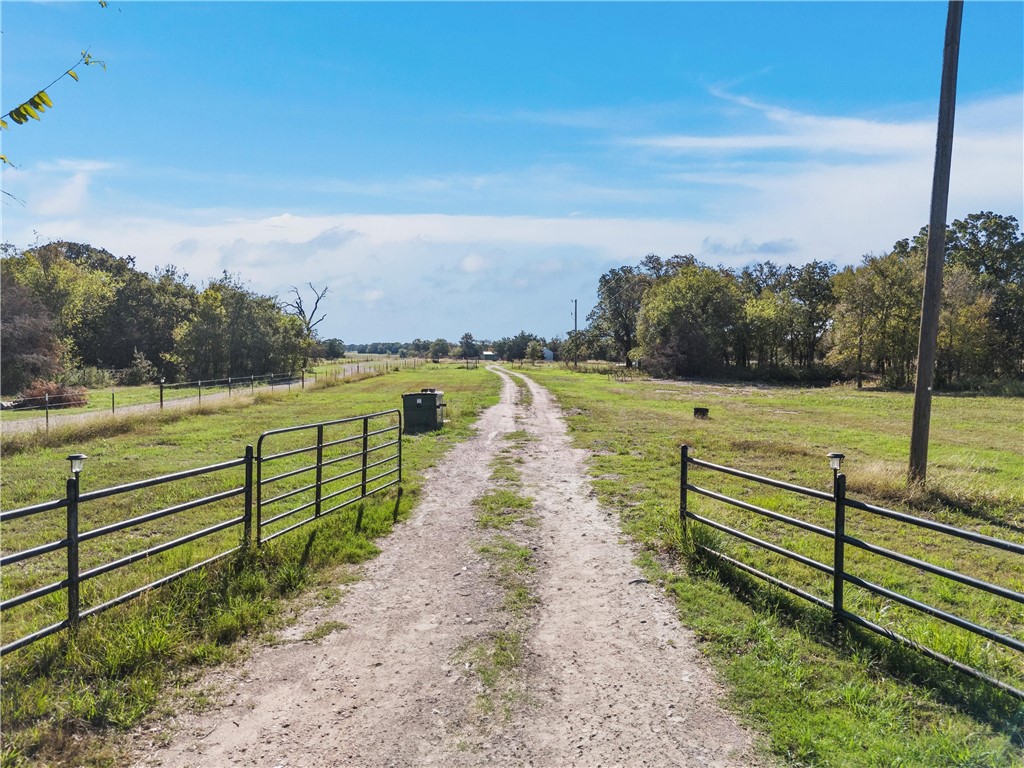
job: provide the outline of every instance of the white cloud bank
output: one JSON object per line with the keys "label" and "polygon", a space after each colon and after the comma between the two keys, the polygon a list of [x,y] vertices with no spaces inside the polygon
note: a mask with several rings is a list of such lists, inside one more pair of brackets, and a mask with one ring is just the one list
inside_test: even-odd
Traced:
{"label": "white cloud bank", "polygon": [[[654,188],[692,189],[706,198],[700,215],[634,217],[477,215],[451,214],[380,214],[166,209],[146,200],[154,214],[139,216],[117,209],[93,190],[119,170],[99,161],[62,161],[27,171],[5,170],[5,183],[23,182],[30,207],[7,206],[3,239],[25,246],[41,238],[87,241],[119,255],[133,255],[142,269],[173,262],[200,281],[226,271],[241,273],[257,290],[281,294],[309,282],[332,287],[323,334],[352,341],[459,335],[468,329],[478,336],[504,335],[522,328],[551,336],[569,328],[567,301],[578,297],[584,307],[593,296],[598,276],[610,267],[638,261],[645,253],[693,253],[709,262],[737,266],[762,258],[798,263],[817,258],[852,264],[865,252],[880,252],[902,237],[911,236],[927,221],[934,147],[934,119],[901,121],[807,115],[728,97],[764,120],[757,130],[722,136],[656,135],[620,141],[653,169],[649,180],[632,179],[638,199]],[[949,213],[950,219],[983,209],[1024,217],[1024,97],[1018,94],[963,105],[958,109]],[[509,210],[516,210],[515,199],[536,199],[536,189],[508,188]],[[544,198],[558,198],[558,173],[548,177]],[[569,180],[563,194],[567,202],[580,199],[579,185]],[[620,180],[608,179],[608,187],[622,187]]]}

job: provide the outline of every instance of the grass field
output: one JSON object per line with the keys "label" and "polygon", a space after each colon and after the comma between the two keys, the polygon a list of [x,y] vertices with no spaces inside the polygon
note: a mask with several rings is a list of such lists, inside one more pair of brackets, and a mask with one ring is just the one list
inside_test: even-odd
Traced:
{"label": "grass field", "polygon": [[[289,598],[312,600],[337,598],[337,584],[353,577],[348,567],[376,554],[374,539],[389,532],[394,521],[405,517],[418,494],[424,470],[436,462],[453,443],[467,436],[480,408],[497,401],[498,379],[485,371],[432,365],[295,391],[225,401],[198,411],[168,411],[107,423],[101,421],[42,434],[4,438],[2,505],[5,510],[62,497],[68,452],[82,452],[89,456],[82,474],[83,490],[102,488],[235,459],[266,430],[401,408],[401,393],[430,386],[445,390],[449,422],[440,433],[405,436],[403,493],[368,499],[274,540],[258,551],[237,556],[176,581],[150,598],[141,599],[84,622],[76,638],[62,632],[3,658],[3,766],[23,763],[103,765],[116,759],[109,748],[110,738],[94,727],[129,727],[159,704],[161,688],[180,671],[233,656],[235,639],[272,630],[281,620]],[[240,498],[144,524],[82,546],[83,569],[238,515]],[[85,530],[241,484],[239,469],[82,505],[82,526]],[[238,529],[231,529],[100,578],[82,596],[91,605],[237,544]],[[60,512],[4,523],[2,546],[4,554],[62,538],[64,515]],[[62,591],[5,613],[2,629],[4,643],[62,617],[66,607]],[[4,568],[2,592],[4,598],[61,578],[64,558],[55,554]]]}
{"label": "grass field", "polygon": [[[132,406],[158,404],[160,400],[160,387],[157,383],[135,386],[120,386],[86,389],[87,404],[77,408],[50,408],[50,417],[56,425],[62,415],[87,413],[116,413]],[[399,359],[387,360],[377,356],[355,356],[337,361],[325,362],[309,367],[304,374],[305,386],[314,386],[325,378],[342,378],[353,373],[380,372],[397,368],[402,371],[424,365],[423,359]],[[194,400],[215,395],[244,396],[251,393],[250,377],[236,377],[230,386],[226,381],[204,382],[201,391],[197,381],[164,385],[164,402],[168,403],[178,400]],[[8,410],[0,411],[0,423],[45,417],[45,409],[40,400],[30,409]],[[302,374],[295,374],[295,384],[282,383],[276,385],[271,389],[289,391],[293,387],[301,387]],[[257,379],[254,388],[266,387]]]}
{"label": "grass field", "polygon": [[[548,365],[523,370],[553,390],[566,410],[574,441],[594,454],[590,465],[596,490],[643,548],[642,560],[652,581],[664,583],[730,689],[730,704],[767,738],[771,750],[789,764],[824,766],[1008,766],[1024,764],[1024,706],[871,634],[832,628],[826,612],[697,556],[677,523],[679,444],[687,443],[698,458],[826,491],[831,487],[828,451],[845,452],[850,496],[1014,541],[1024,541],[1024,407],[1019,399],[938,396],[934,408],[928,489],[907,490],[904,481],[911,396],[840,388],[813,390],[721,384],[616,380],[606,375],[581,375]],[[422,471],[466,433],[479,408],[496,400],[499,379],[483,370],[429,365],[358,381],[204,406],[203,413],[171,412],[3,439],[3,509],[61,497],[71,451],[89,455],[81,483],[89,490],[235,458],[264,430],[401,407],[400,393],[430,385],[445,390],[452,422],[440,434],[405,438],[406,494],[366,503],[360,532],[354,531],[358,504],[275,541],[260,551],[178,581],[154,599],[138,601],[84,623],[77,640],[61,634],[3,659],[3,764],[114,764],[108,727],[128,727],[161,705],[163,688],[189,669],[236,655],[236,638],[270,633],[286,619],[289,605],[338,599],[337,584],[354,577],[349,567],[375,554],[374,540],[405,514],[416,498]],[[1019,558],[988,554],[850,511],[848,533],[1022,591],[1024,574]],[[1020,638],[1024,619],[1018,607],[938,582],[922,573],[859,553],[848,555],[848,569]],[[956,657],[965,659],[1020,687],[1024,684],[1021,659],[938,623],[848,589],[848,607]],[[830,527],[829,507],[694,468],[691,482]],[[691,495],[692,509],[829,563],[832,542],[794,534],[763,520]],[[815,572],[720,536],[702,539],[826,598],[829,585]],[[180,533],[171,521],[191,529],[232,512],[227,507],[204,510],[210,517],[161,520],[110,548],[82,554],[96,562]],[[44,526],[3,525],[4,553],[61,537],[61,514]],[[3,616],[4,641],[64,610],[59,597]],[[52,579],[62,566],[58,559],[3,573],[3,597]],[[95,513],[88,526],[175,501],[156,490]],[[101,588],[115,593],[182,559],[126,570]],[[188,492],[204,493],[238,484],[238,476],[200,480]],[[515,481],[513,467],[494,466],[495,480]],[[695,406],[710,407],[710,420],[693,420]],[[487,524],[504,521],[484,506],[479,511]],[[231,544],[228,536],[203,546]],[[495,497],[502,510],[517,506]]]}
{"label": "grass field", "polygon": [[[683,622],[695,629],[732,690],[732,704],[768,737],[773,751],[798,765],[1020,765],[1024,759],[1024,705],[866,632],[833,630],[828,613],[734,570],[692,557],[692,542],[682,536],[678,520],[679,444],[688,444],[694,457],[828,492],[832,479],[826,453],[845,452],[849,496],[1017,542],[1024,541],[1024,451],[1024,407],[1019,399],[937,396],[934,403],[928,488],[907,492],[904,481],[912,398],[908,394],[835,388],[814,390],[723,384],[646,381],[621,382],[605,375],[584,375],[549,366],[525,372],[553,390],[564,407],[575,442],[594,453],[590,466],[601,500],[619,510],[625,529],[646,547],[645,565],[676,597]],[[988,552],[856,512],[848,512],[848,533],[1019,591],[1024,590],[1024,568],[1018,555]],[[1024,617],[1019,606],[849,548],[846,569],[1017,637],[1024,637]],[[1024,661],[1019,655],[938,622],[846,588],[850,609],[990,672],[1019,688],[1024,687]],[[832,542],[690,493],[690,509],[829,564]],[[693,467],[689,482],[832,528],[831,505]],[[699,539],[828,600],[830,577],[700,526]],[[710,420],[694,420],[693,407],[710,407]]]}

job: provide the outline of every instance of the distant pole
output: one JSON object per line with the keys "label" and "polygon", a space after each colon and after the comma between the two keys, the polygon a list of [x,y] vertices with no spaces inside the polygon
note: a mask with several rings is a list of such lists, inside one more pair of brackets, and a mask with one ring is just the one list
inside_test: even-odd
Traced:
{"label": "distant pole", "polygon": [[577,339],[578,333],[578,300],[573,298],[574,310],[573,314],[574,318],[573,351],[574,349],[574,367],[578,367],[578,343]]}
{"label": "distant pole", "polygon": [[959,47],[963,7],[963,0],[951,0],[948,6],[941,85],[936,148],[927,249],[925,280],[923,295],[908,477],[910,482],[925,482],[926,475],[930,420],[930,413],[942,289],[946,223],[953,135]]}

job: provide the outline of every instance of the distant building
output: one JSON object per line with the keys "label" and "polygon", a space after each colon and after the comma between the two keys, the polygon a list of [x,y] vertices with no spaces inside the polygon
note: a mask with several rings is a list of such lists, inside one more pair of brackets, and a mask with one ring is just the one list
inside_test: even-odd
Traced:
{"label": "distant building", "polygon": [[554,354],[552,350],[546,347],[542,350],[543,358],[546,362],[552,362],[554,359]]}
{"label": "distant building", "polygon": [[486,361],[494,361],[498,359],[497,354],[491,350],[487,350],[482,353],[482,359]]}

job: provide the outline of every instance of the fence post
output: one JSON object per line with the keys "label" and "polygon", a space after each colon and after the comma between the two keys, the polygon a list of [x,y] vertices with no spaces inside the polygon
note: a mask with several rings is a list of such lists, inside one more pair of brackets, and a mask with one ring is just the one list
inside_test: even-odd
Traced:
{"label": "fence post", "polygon": [[303,389],[304,391],[305,385],[305,369],[303,368],[301,372],[301,389]]}
{"label": "fence post", "polygon": [[202,396],[202,381],[200,380],[196,383],[198,383],[198,398],[199,404],[201,404]]}
{"label": "fence post", "polygon": [[685,536],[686,528],[687,504],[688,499],[687,495],[688,473],[688,445],[683,444],[680,450],[681,459],[680,478],[680,500],[679,515],[682,532]]}
{"label": "fence post", "polygon": [[160,410],[163,410],[164,406],[164,380],[162,377],[159,383],[160,391]]}
{"label": "fence post", "polygon": [[76,627],[79,621],[79,608],[80,604],[79,581],[79,479],[77,472],[73,477],[68,479],[66,484],[67,500],[67,596],[68,622],[71,627]]}
{"label": "fence post", "polygon": [[243,547],[247,548],[251,544],[252,528],[253,494],[253,459],[254,453],[252,445],[247,445],[245,451],[245,488],[243,518]]}
{"label": "fence post", "polygon": [[111,396],[111,411],[113,415],[115,412],[115,391],[112,387]]}
{"label": "fence post", "polygon": [[255,394],[254,393],[254,375],[250,375],[251,389],[251,395]]}
{"label": "fence post", "polygon": [[49,424],[49,402],[48,393],[44,393],[45,422],[46,426],[46,431],[48,434]]}
{"label": "fence post", "polygon": [[833,598],[832,613],[834,622],[841,620],[844,610],[844,568],[845,510],[846,478],[844,474],[837,474],[834,485],[835,514],[834,529]]}
{"label": "fence post", "polygon": [[323,443],[324,427],[322,423],[317,426],[316,478],[315,499],[315,517],[321,516],[322,502],[322,484],[323,462]]}
{"label": "fence post", "polygon": [[228,386],[228,390],[229,400],[232,392],[232,378],[230,377],[229,376],[227,382]]}
{"label": "fence post", "polygon": [[402,418],[403,420],[402,412],[398,412],[398,420],[399,418],[398,427],[398,480],[400,484],[402,481],[402,447],[403,427]]}
{"label": "fence post", "polygon": [[254,485],[255,489],[255,542],[258,548],[262,543],[262,436],[258,443],[258,450],[254,460],[256,477]]}
{"label": "fence post", "polygon": [[368,417],[363,417],[362,461],[361,482],[361,496],[366,497],[367,474],[368,444]]}

